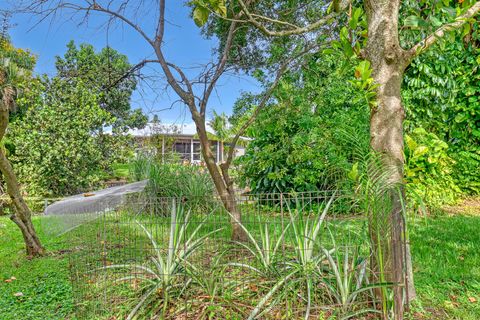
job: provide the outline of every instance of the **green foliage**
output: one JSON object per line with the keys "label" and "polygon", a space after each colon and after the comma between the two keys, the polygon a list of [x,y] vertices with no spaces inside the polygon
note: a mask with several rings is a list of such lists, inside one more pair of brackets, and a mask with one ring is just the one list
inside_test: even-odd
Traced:
{"label": "green foliage", "polygon": [[411,192],[415,195],[420,195],[425,202],[432,206],[437,207],[446,204],[453,204],[461,192],[451,175],[454,162],[448,155],[448,144],[440,139],[433,133],[428,133],[424,128],[416,128],[411,134],[405,136],[406,146],[405,154],[406,156],[405,177],[407,184],[407,190]]}
{"label": "green foliage", "polygon": [[[434,0],[406,0],[402,2],[399,25],[403,26],[400,33],[400,38],[402,47],[409,48],[424,38],[426,34],[430,34],[444,24],[452,22],[474,4],[475,0],[463,0],[459,1],[449,0],[438,1]],[[446,30],[446,35],[444,39],[440,39],[440,47],[455,40],[456,35],[460,32],[454,29]],[[468,30],[469,24],[464,25],[463,31]]]}
{"label": "green foliage", "polygon": [[337,247],[333,250],[322,249],[328,261],[329,267],[330,277],[324,277],[323,281],[330,293],[333,297],[337,306],[336,311],[343,319],[347,319],[354,318],[362,314],[369,313],[380,313],[380,311],[366,306],[362,308],[355,310],[355,305],[358,303],[357,298],[363,293],[367,291],[371,293],[374,288],[386,287],[389,283],[381,284],[368,284],[367,260],[359,255],[360,247],[348,245],[343,247]]}
{"label": "green foliage", "polygon": [[99,171],[102,167],[104,159],[97,143],[98,128],[105,124],[112,123],[112,118],[108,113],[99,107],[96,96],[80,81],[74,86],[64,80],[55,79],[51,81],[45,80],[43,84],[34,89],[24,98],[17,103],[29,106],[24,118],[12,124],[8,135],[14,147],[12,159],[20,179],[25,185],[30,194],[41,196],[55,196],[79,192],[95,183],[99,180]]}
{"label": "green foliage", "polygon": [[72,40],[67,45],[67,51],[63,57],[57,56],[56,61],[57,77],[66,80],[74,85],[80,82],[97,96],[97,104],[115,118],[112,124],[114,131],[118,130],[122,131],[131,128],[143,128],[147,122],[147,118],[140,109],[132,110],[130,103],[130,98],[137,85],[135,74],[131,72],[132,65],[130,65],[126,56],[109,47],[103,48],[99,53],[95,52],[94,47],[88,44],[81,44],[78,48]]}
{"label": "green foliage", "polygon": [[25,51],[14,47],[7,38],[0,36],[0,101],[6,104],[10,111],[14,113],[17,111],[15,100],[21,96],[21,93],[25,91],[28,87],[28,83],[31,78],[31,74],[36,62],[36,58],[29,51]]}
{"label": "green foliage", "polygon": [[[442,216],[428,217],[411,223],[410,231],[413,259],[415,263],[415,281],[418,298],[411,311],[412,318],[422,316],[427,319],[439,318],[472,320],[480,318],[480,305],[476,302],[471,302],[468,298],[480,299],[480,282],[478,276],[478,267],[480,263],[479,233],[480,221],[477,217],[458,213],[452,216]],[[23,247],[23,239],[16,226],[8,217],[0,217],[0,303],[0,320],[19,319],[44,320],[75,319],[74,312],[77,307],[73,303],[68,264],[71,247],[70,237],[49,237],[43,228],[45,217],[33,217],[33,222],[41,238],[47,240],[45,246],[49,249],[50,255],[34,259],[28,259],[17,254]],[[217,293],[215,302],[227,309],[232,300],[228,299],[238,293],[241,305],[246,303],[245,294],[237,288],[245,286],[245,279],[252,274],[242,273],[242,286],[233,284],[227,286],[220,284],[224,291],[201,291],[196,297],[188,296],[191,302],[208,292]],[[201,281],[219,274],[218,280],[227,275],[206,268],[204,275],[196,275],[191,284],[197,286],[197,280]],[[84,241],[98,242],[97,233],[91,226],[88,232],[82,232]],[[276,239],[279,235],[279,228],[270,235]],[[343,264],[342,255],[339,260],[334,260],[336,264]],[[230,318],[231,319],[245,319],[244,315]],[[347,221],[347,227],[359,227]],[[199,236],[207,232],[207,227],[199,232]],[[23,297],[15,297],[15,294],[22,291]],[[110,314],[109,317],[119,317],[123,314]],[[9,283],[4,281],[13,277],[17,278]],[[207,251],[200,249],[201,257]],[[136,225],[132,226],[141,232],[141,228]],[[237,310],[233,309],[232,315],[237,314]],[[125,310],[125,306],[116,310]],[[229,319],[225,316],[219,316],[223,319]],[[180,308],[185,305],[180,301]],[[218,268],[223,269],[222,262]],[[248,299],[249,303],[257,303]],[[277,222],[270,226],[281,224]]]}
{"label": "green foliage", "polygon": [[68,259],[63,250],[67,248],[65,237],[49,237],[44,231],[40,218],[34,216],[32,220],[39,237],[44,240],[43,243],[50,253],[43,257],[36,259],[28,259],[25,255],[19,254],[24,248],[23,238],[16,225],[7,217],[0,217],[0,275],[0,320],[21,319],[43,320],[44,319],[59,320],[70,318],[75,308],[72,296],[72,289],[68,272]]}
{"label": "green foliage", "polygon": [[189,208],[194,208],[198,210],[210,209],[213,201],[214,193],[214,186],[210,176],[204,167],[191,166],[173,163],[161,163],[150,157],[139,155],[131,164],[131,170],[132,178],[137,181],[147,179],[148,181],[145,191],[148,197],[154,201],[158,198],[168,198],[173,197],[184,200],[185,205]]}
{"label": "green foliage", "polygon": [[[262,311],[265,307],[271,308],[268,304],[270,303],[275,304],[283,298],[282,295],[288,294],[288,292],[297,292],[307,304],[305,316],[305,319],[309,319],[315,288],[319,287],[319,282],[322,278],[322,262],[326,256],[323,250],[319,249],[319,244],[326,216],[335,197],[331,197],[323,209],[314,215],[303,211],[298,205],[296,209],[289,210],[290,223],[289,221],[291,235],[293,240],[295,255],[294,259],[286,262],[282,272],[276,272],[276,282],[269,291],[259,302],[250,314],[248,319],[255,319],[261,317]],[[265,241],[261,241],[264,242],[263,246],[265,249]]]}
{"label": "green foliage", "polygon": [[[250,187],[253,192],[262,193],[297,191],[311,191],[322,189],[335,188],[337,182],[348,172],[355,161],[355,153],[359,148],[368,149],[368,110],[362,93],[355,90],[347,81],[349,77],[335,69],[336,56],[321,55],[306,58],[305,68],[284,78],[275,93],[275,100],[260,113],[257,120],[248,133],[254,140],[249,143],[245,155],[239,159],[242,182]],[[249,111],[256,102],[252,96],[245,96],[245,100],[237,102],[236,109],[240,115],[248,116]],[[241,122],[241,116],[234,114],[235,122]],[[346,136],[355,138],[346,140]]]}
{"label": "green foliage", "polygon": [[260,239],[259,243],[255,238],[254,232],[247,229],[244,225],[240,223],[241,228],[244,230],[249,241],[248,245],[242,242],[237,242],[237,244],[247,249],[252,255],[260,267],[255,267],[255,266],[243,263],[231,263],[230,265],[249,269],[261,275],[267,275],[278,274],[278,265],[282,258],[280,250],[285,240],[285,234],[290,227],[290,223],[286,225],[281,234],[275,237],[275,226],[273,227],[268,223],[262,223],[261,221],[257,221],[260,227]]}
{"label": "green foliage", "polygon": [[[475,22],[468,25],[468,30],[462,34],[452,38],[450,42],[442,43],[439,47],[435,47],[414,60],[406,73],[404,81],[404,88],[402,94],[407,113],[406,128],[407,133],[412,131],[417,127],[423,127],[426,131],[434,134],[441,140],[447,143],[449,149],[445,149],[449,157],[455,160],[449,173],[458,187],[466,194],[477,194],[480,190],[480,175],[476,172],[480,172],[480,102],[478,98],[480,91],[480,70],[477,65],[480,60],[480,45],[479,24]],[[436,197],[440,197],[445,193],[438,188]],[[442,178],[437,175],[434,179]]]}
{"label": "green foliage", "polygon": [[221,16],[220,17],[227,17],[227,10],[225,0],[192,0],[190,3],[191,6],[193,6],[193,11],[192,15],[195,23],[200,27],[206,24],[211,13]]}
{"label": "green foliage", "polygon": [[375,89],[379,86],[373,82],[374,81],[371,75],[373,71],[370,64],[367,60],[362,60],[355,69],[355,79],[350,81],[351,84],[363,94],[366,102],[371,108],[375,108],[377,106],[376,97],[376,93]]}

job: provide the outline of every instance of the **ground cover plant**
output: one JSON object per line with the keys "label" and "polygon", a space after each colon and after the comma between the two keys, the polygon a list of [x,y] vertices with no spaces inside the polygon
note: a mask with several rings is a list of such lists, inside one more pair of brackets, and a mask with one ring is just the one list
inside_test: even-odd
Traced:
{"label": "ground cover plant", "polygon": [[[220,319],[228,313],[235,314],[241,311],[241,319],[274,319],[277,314],[288,314],[295,319],[308,318],[310,314],[318,316],[324,314],[347,316],[350,311],[363,314],[351,295],[349,308],[340,313],[331,306],[332,300],[325,287],[339,277],[331,277],[339,269],[328,272],[327,254],[331,254],[337,249],[327,233],[324,223],[334,196],[325,205],[315,207],[321,210],[312,211],[310,206],[297,205],[287,216],[271,216],[263,214],[266,223],[276,226],[272,232],[272,239],[276,239],[277,255],[270,264],[270,275],[257,270],[262,267],[262,259],[253,259],[252,250],[229,240],[230,225],[228,216],[219,204],[214,214],[205,213],[193,215],[190,222],[190,212],[178,220],[180,216],[163,217],[167,214],[132,211],[132,207],[111,216],[107,215],[97,226],[101,237],[87,244],[88,263],[81,255],[73,260],[78,277],[73,285],[81,284],[80,300],[85,304],[94,303],[87,312],[96,314],[104,308],[119,311],[124,307],[131,310],[126,315],[129,320],[138,313],[142,318],[157,314],[166,319],[173,319],[178,316],[189,316],[198,311],[198,296],[205,296],[204,288],[212,292],[212,283],[216,284],[213,292],[223,292],[217,299],[223,299],[222,312],[214,317]],[[271,242],[256,223],[260,213],[244,211],[245,223],[242,227],[250,235],[251,243],[255,245],[257,237],[264,237],[263,246]],[[199,281],[199,276],[192,278],[190,274],[208,274],[211,261],[215,261],[214,266],[223,267],[224,275],[210,274],[210,280]],[[364,271],[362,276],[355,280],[359,290],[363,285]],[[223,277],[225,281],[214,282],[215,277]],[[104,305],[95,305],[105,296]],[[282,228],[281,218],[290,228]],[[140,297],[130,302],[125,297]],[[264,254],[269,248],[263,247],[260,251]],[[128,287],[132,287],[130,293],[124,294]],[[365,300],[367,295],[357,295]],[[334,263],[334,258],[330,256],[330,263]],[[336,221],[328,223],[336,226]],[[224,283],[231,291],[227,292]],[[340,291],[345,291],[342,285]]]}

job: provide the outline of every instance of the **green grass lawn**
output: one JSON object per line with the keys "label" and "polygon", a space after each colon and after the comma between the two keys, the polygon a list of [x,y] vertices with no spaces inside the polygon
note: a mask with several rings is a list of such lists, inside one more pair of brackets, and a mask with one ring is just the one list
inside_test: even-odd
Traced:
{"label": "green grass lawn", "polygon": [[33,319],[71,319],[73,311],[72,295],[68,272],[68,260],[61,250],[65,246],[61,238],[46,236],[41,227],[40,218],[34,218],[34,222],[45,245],[49,251],[48,255],[42,258],[26,260],[21,234],[17,227],[7,217],[0,217],[0,320]]}
{"label": "green grass lawn", "polygon": [[[415,319],[480,319],[480,217],[462,215],[444,216],[419,220],[411,227],[411,237],[416,285],[419,298],[413,308],[411,317]],[[42,218],[36,217],[34,222],[45,245],[50,252],[47,256],[39,259],[27,260],[24,255],[21,235],[12,222],[7,217],[0,217],[0,320],[23,319],[74,319],[73,314],[72,290],[69,281],[67,253],[61,250],[66,249],[65,238],[53,237],[42,230]]]}
{"label": "green grass lawn", "polygon": [[472,216],[456,215],[433,218],[415,224],[412,231],[411,239],[413,251],[415,283],[417,290],[426,319],[480,319],[480,216]]}

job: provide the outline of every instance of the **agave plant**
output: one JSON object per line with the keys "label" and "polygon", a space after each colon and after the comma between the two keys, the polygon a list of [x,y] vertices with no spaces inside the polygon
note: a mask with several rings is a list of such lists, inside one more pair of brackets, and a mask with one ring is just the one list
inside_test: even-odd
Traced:
{"label": "agave plant", "polygon": [[192,288],[193,295],[188,298],[191,303],[192,310],[195,310],[195,319],[217,319],[226,318],[225,311],[233,310],[237,313],[244,313],[238,306],[236,302],[229,298],[230,294],[239,286],[237,282],[228,278],[227,274],[228,265],[223,262],[223,253],[219,253],[208,266],[204,267],[194,265],[189,263],[186,269],[188,276],[192,279],[190,288]]}
{"label": "agave plant", "polygon": [[[312,221],[309,217],[305,218],[301,209],[295,212],[289,208],[290,224],[295,247],[295,257],[290,261],[284,263],[286,273],[279,275],[279,279],[265,296],[259,302],[249,316],[249,320],[258,318],[264,313],[273,307],[279,302],[286,292],[290,292],[299,291],[298,288],[303,288],[306,294],[301,298],[307,302],[305,319],[308,319],[310,315],[312,298],[314,291],[315,284],[322,276],[322,262],[326,257],[319,244],[320,240],[320,232],[326,216],[335,197],[335,193],[329,200],[321,212]],[[285,289],[279,295],[278,292],[281,288]],[[268,302],[268,307],[264,309]],[[277,296],[272,300],[275,295]]]}
{"label": "agave plant", "polygon": [[345,246],[343,250],[337,248],[334,250],[329,250],[321,248],[327,258],[329,266],[329,272],[333,277],[324,277],[323,281],[333,298],[343,319],[348,319],[366,313],[380,313],[375,309],[367,307],[354,309],[359,294],[367,291],[371,292],[375,288],[385,287],[391,284],[386,283],[374,284],[369,284],[367,272],[367,259],[363,258],[359,255],[359,246],[354,247]]}
{"label": "agave plant", "polygon": [[186,214],[181,206],[178,211],[173,200],[169,234],[168,248],[167,252],[163,252],[155,239],[145,226],[137,221],[138,225],[146,235],[152,245],[154,253],[145,264],[117,264],[103,267],[102,269],[114,269],[131,270],[133,274],[116,280],[116,282],[121,282],[133,280],[142,280],[145,284],[145,291],[127,317],[127,320],[133,319],[144,305],[148,302],[149,298],[156,293],[160,293],[163,309],[164,316],[174,288],[181,287],[181,293],[192,280],[188,279],[179,285],[174,281],[182,274],[182,281],[189,277],[185,269],[186,264],[189,258],[204,242],[207,237],[219,231],[220,229],[207,233],[202,236],[197,236],[203,224],[201,223],[191,232],[187,232],[191,224],[190,217],[190,211]]}
{"label": "agave plant", "polygon": [[260,229],[260,241],[256,240],[252,232],[245,227],[241,222],[238,222],[240,226],[246,233],[249,243],[235,242],[249,251],[257,262],[257,266],[252,264],[242,263],[231,263],[228,265],[242,267],[251,270],[262,275],[267,274],[278,274],[277,267],[279,262],[281,262],[281,257],[279,257],[279,249],[284,241],[285,235],[291,224],[292,223],[288,223],[280,235],[276,238],[271,234],[275,232],[270,230],[270,224],[266,223],[262,223]]}

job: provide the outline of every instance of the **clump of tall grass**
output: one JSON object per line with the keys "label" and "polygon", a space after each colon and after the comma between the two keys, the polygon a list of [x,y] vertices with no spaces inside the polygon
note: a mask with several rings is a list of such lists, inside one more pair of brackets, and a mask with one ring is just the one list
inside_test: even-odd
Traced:
{"label": "clump of tall grass", "polygon": [[148,179],[147,185],[145,189],[148,203],[158,204],[160,198],[175,198],[180,199],[186,207],[196,211],[209,210],[213,207],[215,190],[212,180],[208,172],[205,168],[196,166],[184,165],[176,163],[161,163],[152,157],[144,156],[138,156],[131,164],[131,174],[133,180],[138,181]]}

